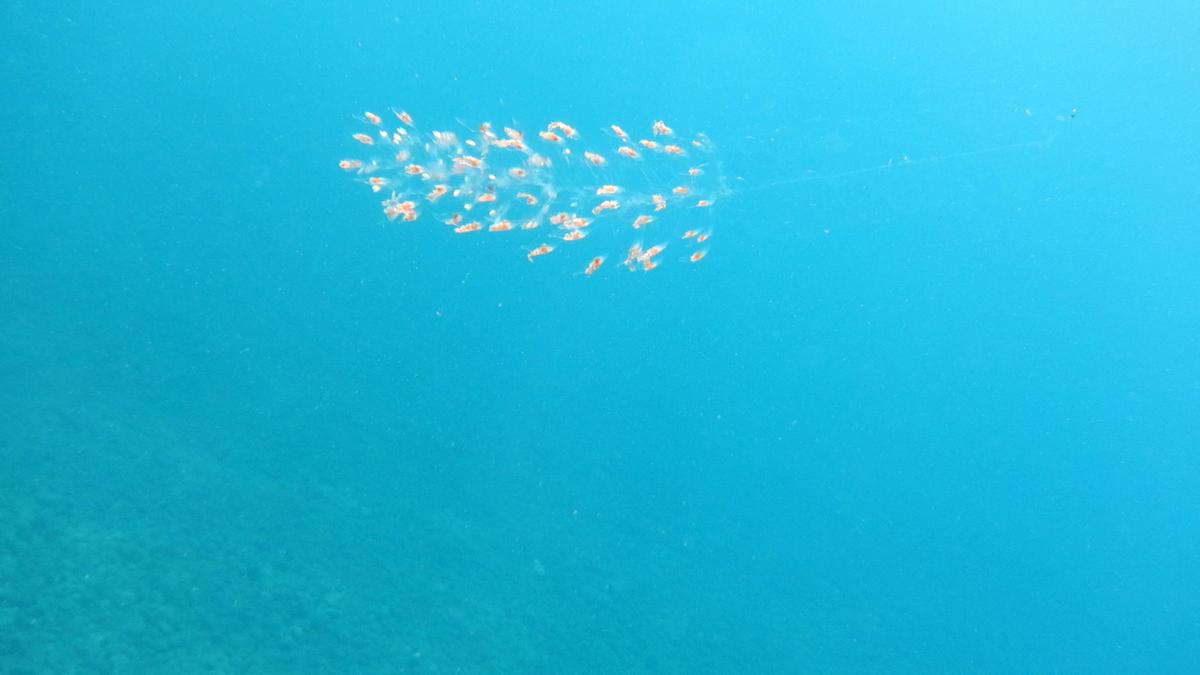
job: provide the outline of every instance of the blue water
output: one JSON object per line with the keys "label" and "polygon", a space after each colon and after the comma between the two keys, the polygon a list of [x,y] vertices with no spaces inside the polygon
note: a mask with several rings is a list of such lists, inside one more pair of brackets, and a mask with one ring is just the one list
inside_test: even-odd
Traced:
{"label": "blue water", "polygon": [[[6,1],[0,14],[0,487],[0,673],[1190,673],[1200,668],[1200,230],[1196,215],[1200,105],[1200,13],[1193,3],[902,3],[823,11],[783,2],[431,3],[149,3]],[[734,192],[715,207],[713,251],[703,263],[586,279],[429,228],[386,223],[373,197],[336,168],[363,111],[393,106],[436,123],[566,120],[584,132],[660,119],[712,137]]]}

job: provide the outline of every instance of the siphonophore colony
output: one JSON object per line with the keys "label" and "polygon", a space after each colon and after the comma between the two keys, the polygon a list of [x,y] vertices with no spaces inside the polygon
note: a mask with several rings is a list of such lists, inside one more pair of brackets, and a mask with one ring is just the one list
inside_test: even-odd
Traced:
{"label": "siphonophore colony", "polygon": [[612,268],[647,273],[669,263],[699,263],[709,253],[714,205],[730,194],[710,140],[703,134],[680,134],[662,121],[655,121],[639,133],[614,124],[595,134],[584,134],[560,120],[533,131],[481,123],[473,128],[461,123],[455,128],[423,131],[406,111],[395,111],[387,118],[368,111],[362,115],[363,129],[352,135],[359,156],[339,161],[340,169],[352,175],[378,197],[387,221],[442,228],[446,237],[485,237],[496,241],[497,250],[522,255],[531,263],[557,259],[577,274],[589,277]]}

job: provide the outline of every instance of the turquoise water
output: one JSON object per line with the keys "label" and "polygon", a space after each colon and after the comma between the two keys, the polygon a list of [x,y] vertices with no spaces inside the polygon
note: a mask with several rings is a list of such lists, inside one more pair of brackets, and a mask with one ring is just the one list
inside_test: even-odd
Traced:
{"label": "turquoise water", "polygon": [[[2,673],[1100,673],[1189,673],[1200,664],[1200,351],[1200,234],[1195,217],[1200,14],[1192,3],[912,4],[821,10],[785,3],[352,3],[324,8],[232,3],[5,3],[0,10],[0,132],[5,156],[0,192],[0,666]],[[659,119],[710,136],[733,192],[714,207],[712,252],[701,264],[588,278],[428,226],[386,222],[373,195],[337,169],[364,112],[395,106],[435,125],[569,122],[586,134]]]}

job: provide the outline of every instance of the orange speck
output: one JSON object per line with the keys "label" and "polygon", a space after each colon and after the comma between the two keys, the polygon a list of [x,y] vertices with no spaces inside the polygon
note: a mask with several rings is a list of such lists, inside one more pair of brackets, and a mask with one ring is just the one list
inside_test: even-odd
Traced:
{"label": "orange speck", "polygon": [[603,211],[610,210],[614,210],[618,209],[620,205],[617,200],[605,200],[592,209],[593,215],[600,215]]}
{"label": "orange speck", "polygon": [[573,139],[579,136],[574,128],[560,121],[550,122],[547,128],[548,131],[559,130],[566,136]]}
{"label": "orange speck", "polygon": [[544,243],[531,250],[527,254],[527,258],[531,263],[535,257],[546,255],[554,250],[554,248],[548,244]]}
{"label": "orange speck", "polygon": [[642,251],[640,243],[636,243],[631,245],[628,251],[624,264],[632,270],[633,268],[633,264],[642,256]]}

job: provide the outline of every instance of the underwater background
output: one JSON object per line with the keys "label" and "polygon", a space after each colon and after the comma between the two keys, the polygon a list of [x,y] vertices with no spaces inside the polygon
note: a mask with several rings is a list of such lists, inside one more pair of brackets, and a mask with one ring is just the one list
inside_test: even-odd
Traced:
{"label": "underwater background", "polygon": [[[0,673],[1194,673],[1200,664],[1200,232],[1197,228],[1200,11],[1193,2],[867,3],[833,9],[788,2],[44,3],[8,0],[0,12]],[[585,134],[658,120],[711,137],[733,192],[713,208],[713,249],[703,263],[589,278],[421,223],[387,223],[375,197],[337,169],[364,112],[394,107],[435,125],[569,122]]]}

